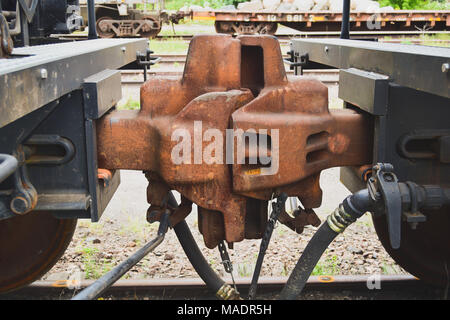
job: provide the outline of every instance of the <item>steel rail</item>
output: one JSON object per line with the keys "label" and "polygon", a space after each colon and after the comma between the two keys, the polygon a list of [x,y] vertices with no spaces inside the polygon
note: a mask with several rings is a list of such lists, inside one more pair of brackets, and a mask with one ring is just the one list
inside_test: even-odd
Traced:
{"label": "steel rail", "polygon": [[[443,289],[428,285],[410,275],[348,275],[324,276],[311,276],[308,281],[302,294],[304,298],[330,299],[335,295],[357,296],[380,299],[397,297],[401,299],[405,296],[421,298],[441,299],[446,297]],[[199,278],[184,278],[176,279],[119,280],[101,295],[105,298],[121,299],[139,298],[174,299],[186,298],[193,299],[213,299],[214,295]],[[14,292],[0,295],[0,300],[5,299],[62,299],[75,294],[80,290],[93,284],[94,280],[84,280],[79,282],[67,280],[59,280],[57,281],[37,281],[26,287]],[[288,277],[262,277],[258,283],[258,297],[271,298],[278,294],[286,283]],[[237,278],[236,282],[239,292],[246,294],[251,286],[251,278]],[[228,283],[231,279],[224,278]],[[330,296],[324,297],[324,293]]]}
{"label": "steel rail", "polygon": [[87,287],[73,298],[71,300],[91,300],[96,298],[100,295],[116,282],[127,272],[147,255],[162,243],[168,228],[168,214],[163,214],[161,222],[158,231],[157,236],[146,244],[127,259],[97,280]]}
{"label": "steel rail", "polygon": [[[414,36],[425,35],[450,34],[450,31],[424,31],[419,30],[415,31],[350,31],[350,36],[353,38],[362,38],[385,37],[395,37]],[[326,31],[322,32],[321,31],[317,32],[300,32],[289,34],[274,34],[280,40],[289,40],[293,38],[303,37],[310,38],[323,38],[334,37],[339,38],[340,34],[340,31]],[[158,35],[154,38],[157,40],[191,40],[194,35],[192,34],[173,34],[171,35]]]}

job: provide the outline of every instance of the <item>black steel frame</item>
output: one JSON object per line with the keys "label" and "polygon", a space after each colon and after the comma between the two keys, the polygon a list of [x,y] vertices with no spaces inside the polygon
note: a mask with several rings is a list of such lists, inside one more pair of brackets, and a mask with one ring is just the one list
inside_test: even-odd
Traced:
{"label": "black steel frame", "polygon": [[[119,171],[113,172],[110,180],[107,185],[98,180],[97,173],[96,132],[95,121],[114,106],[121,97],[121,80],[120,73],[117,69],[136,61],[137,57],[148,50],[148,39],[110,39],[108,40],[92,40],[15,49],[13,53],[14,59],[4,59],[0,61],[0,132],[0,154],[17,155],[19,151],[24,150],[25,161],[19,161],[19,166],[26,168],[29,180],[38,192],[38,202],[35,210],[52,211],[54,215],[60,218],[88,218],[97,222],[120,183]],[[12,175],[0,184],[0,219],[14,216],[10,209],[11,192],[16,186]],[[55,150],[56,154],[49,154],[45,159],[30,161],[27,146],[44,143],[48,141],[47,149]]]}

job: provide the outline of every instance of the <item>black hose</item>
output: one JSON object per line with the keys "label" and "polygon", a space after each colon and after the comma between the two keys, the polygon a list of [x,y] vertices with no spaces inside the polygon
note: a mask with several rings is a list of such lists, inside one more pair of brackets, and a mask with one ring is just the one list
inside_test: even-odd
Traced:
{"label": "black hose", "polygon": [[212,269],[209,264],[205,259],[190,231],[187,224],[184,220],[180,222],[173,227],[181,245],[187,256],[192,265],[200,277],[205,283],[209,289],[216,293],[225,283]]}
{"label": "black hose", "polygon": [[95,1],[93,0],[89,0],[87,1],[88,11],[88,39],[97,39],[98,37],[96,28],[96,24],[95,5]]}
{"label": "black hose", "polygon": [[[194,268],[200,277],[205,283],[209,289],[216,293],[220,290],[225,283],[214,271],[204,257],[196,242],[191,233],[186,221],[183,220],[174,226],[173,228],[180,243],[186,255]],[[168,199],[168,204],[172,207],[177,207],[178,205],[171,192]]]}
{"label": "black hose", "polygon": [[18,161],[14,156],[6,154],[0,154],[0,183],[7,179],[10,176],[17,170],[18,166]]}
{"label": "black hose", "polygon": [[340,38],[343,39],[349,39],[350,37],[349,33],[350,25],[349,17],[350,15],[350,0],[344,0],[343,3],[343,8],[341,26],[341,33]]}
{"label": "black hose", "polygon": [[315,266],[324,252],[337,235],[345,230],[345,228],[368,211],[371,205],[371,199],[368,190],[364,189],[352,195],[347,197],[319,228],[307,245],[290,276],[279,297],[280,300],[292,300],[297,298],[302,291]]}
{"label": "black hose", "polygon": [[332,230],[325,221],[319,228],[307,245],[303,253],[297,263],[279,297],[282,300],[294,300],[301,293],[309,277],[323,253],[339,233]]}

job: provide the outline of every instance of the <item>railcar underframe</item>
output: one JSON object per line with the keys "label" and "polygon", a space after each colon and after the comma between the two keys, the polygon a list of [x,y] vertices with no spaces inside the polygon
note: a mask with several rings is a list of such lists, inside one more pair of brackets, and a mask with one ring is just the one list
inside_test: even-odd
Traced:
{"label": "railcar underframe", "polygon": [[[199,208],[199,227],[207,247],[211,248],[244,240],[263,238],[268,225],[268,203],[275,197],[298,197],[303,205],[290,217],[281,206],[278,220],[300,234],[306,225],[318,226],[320,222],[313,210],[321,204],[320,171],[332,167],[341,167],[341,180],[353,193],[368,189],[377,233],[386,249],[401,266],[421,279],[440,285],[449,284],[450,238],[450,141],[449,76],[450,49],[397,45],[351,40],[292,40],[289,63],[299,76],[287,79],[278,40],[271,36],[200,35],[191,41],[184,73],[181,79],[153,76],[141,87],[141,110],[121,112],[114,107],[121,97],[120,68],[149,56],[147,39],[102,39],[14,49],[12,57],[0,60],[0,182],[0,291],[9,291],[30,283],[48,271],[65,251],[75,229],[77,219],[85,218],[98,221],[120,182],[119,169],[143,170],[148,178],[148,222],[162,221],[172,227],[180,226],[195,202]],[[236,162],[195,163],[196,148],[182,149],[192,155],[193,162],[173,163],[172,152],[179,141],[171,139],[176,129],[182,129],[192,137],[210,130],[225,137],[227,129],[245,133],[235,136],[245,142],[241,155],[235,148],[231,155]],[[299,75],[304,68],[340,68],[339,96],[344,102],[344,110],[329,110],[327,89],[320,81]],[[325,224],[340,233],[347,222],[345,204]],[[168,197],[172,189],[180,192],[183,198],[178,206]],[[218,291],[222,298],[237,297],[227,286]],[[202,151],[210,144],[211,140],[201,142]],[[257,156],[263,153],[267,161],[263,164]],[[224,144],[214,152],[229,150]]]}

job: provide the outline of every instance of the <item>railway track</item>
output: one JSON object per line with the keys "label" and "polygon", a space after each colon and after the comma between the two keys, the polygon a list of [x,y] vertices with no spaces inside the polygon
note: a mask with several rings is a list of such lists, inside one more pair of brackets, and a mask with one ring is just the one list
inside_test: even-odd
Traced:
{"label": "railway track", "polygon": [[[157,65],[153,66],[146,74],[150,75],[181,76],[186,59],[186,54],[157,54],[157,56],[161,58]],[[338,70],[325,69],[321,70],[304,70],[304,76],[313,76],[318,78],[323,82],[327,84],[336,84],[339,79],[339,74]],[[135,86],[140,86],[143,82],[143,71],[138,69],[130,69],[126,70],[121,70],[122,80],[122,85],[130,87]],[[295,73],[286,66],[286,72],[288,76],[293,76]],[[285,54],[283,57],[288,58]]]}
{"label": "railway track", "polygon": [[[373,32],[360,31],[350,32],[350,36],[353,38],[373,38],[388,37],[394,39],[391,41],[395,41],[399,38],[407,36],[412,36],[410,37],[419,36],[446,35],[450,35],[450,31],[426,31],[419,30],[415,31],[381,31]],[[289,34],[274,34],[278,39],[287,41],[293,38],[318,38],[339,37],[341,32],[329,31],[331,32],[301,32]],[[158,35],[153,39],[158,40],[181,40],[190,41],[194,35],[190,34],[175,34],[171,35]]]}
{"label": "railway track", "polygon": [[[354,276],[311,276],[299,299],[312,300],[378,300],[401,299],[429,299],[436,300],[447,299],[448,295],[443,289],[430,286],[409,275],[381,275],[377,276],[358,275]],[[151,280],[120,280],[102,295],[102,299],[121,300],[177,300],[181,299],[198,300],[211,300],[216,298],[200,279],[153,279]],[[78,292],[94,281],[83,281],[78,284],[65,281],[37,281],[27,287],[11,293],[0,295],[0,299],[5,300],[25,299],[30,300],[53,300],[70,299]],[[287,277],[271,278],[260,278],[258,289],[258,299],[274,300],[286,282]],[[247,296],[250,283],[250,279],[238,279],[236,285],[243,298]]]}
{"label": "railway track", "polygon": [[[409,36],[440,34],[450,34],[450,32],[444,31],[429,32],[413,31],[394,32],[390,31],[384,32],[355,32],[351,35],[355,37],[372,37],[376,36],[388,38],[379,38],[377,41],[387,43],[405,43],[419,45],[424,43],[424,39],[403,39],[398,37]],[[157,66],[153,67],[149,74],[179,76],[182,74],[183,69],[186,58],[186,54],[155,54],[162,58]],[[282,48],[288,48],[290,39],[297,37],[313,37],[317,36],[321,37],[336,36],[340,35],[335,32],[310,32],[302,34],[282,34],[276,35]],[[326,84],[337,84],[339,76],[338,71],[334,70],[305,70],[304,74],[317,77]],[[142,84],[142,71],[138,70],[122,70],[122,84],[125,86],[133,86]],[[188,42],[192,39],[193,35],[160,35],[155,38],[160,41],[169,40],[182,40]],[[428,45],[432,45],[450,47],[450,40],[446,39],[430,39],[425,41]],[[293,76],[293,71],[286,67],[286,73]],[[289,58],[285,54],[282,58]]]}
{"label": "railway track", "polygon": [[[360,39],[369,38],[367,39],[376,38],[383,38],[387,37],[391,40],[384,40],[384,42],[392,42],[396,43],[402,41],[399,39],[406,37],[426,36],[443,35],[450,35],[450,31],[428,31],[418,30],[416,31],[393,31],[373,32],[358,31],[350,32],[350,37]],[[340,36],[340,32],[331,31],[329,32],[300,32],[289,34],[274,34],[281,42],[286,42],[293,38],[331,38]],[[150,40],[183,40],[189,42],[194,35],[192,34],[167,34],[165,35],[158,35]],[[71,40],[87,40],[87,33],[77,33],[75,34],[67,34],[69,35],[56,34],[52,36],[57,38]],[[448,40],[438,40],[430,40],[428,41],[439,43],[448,43]]]}
{"label": "railway track", "polygon": [[[153,75],[158,76],[168,76],[181,77],[183,72],[184,62],[179,60],[182,56],[174,55],[158,55],[162,57],[160,63],[159,61],[160,67],[151,69],[147,74],[149,76]],[[122,80],[122,88],[126,91],[137,91],[144,82],[142,70],[121,70]],[[305,70],[303,75],[315,77],[328,86],[336,86],[339,81],[339,74],[338,70]],[[294,72],[287,67],[286,70],[287,77],[294,77]],[[168,60],[164,60],[166,56]],[[178,64],[175,68],[174,64]]]}

